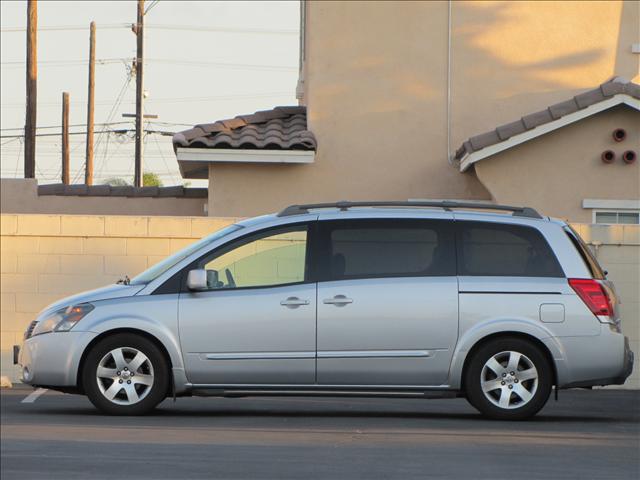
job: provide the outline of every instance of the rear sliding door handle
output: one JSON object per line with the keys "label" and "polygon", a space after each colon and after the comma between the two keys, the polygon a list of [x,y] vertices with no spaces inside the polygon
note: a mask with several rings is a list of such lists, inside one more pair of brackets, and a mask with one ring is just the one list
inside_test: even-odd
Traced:
{"label": "rear sliding door handle", "polygon": [[297,297],[288,297],[287,299],[280,301],[280,305],[290,308],[296,308],[302,305],[309,305],[309,300],[304,300],[300,299]]}
{"label": "rear sliding door handle", "polygon": [[336,295],[332,298],[322,300],[324,304],[329,304],[337,306],[344,306],[348,304],[353,303],[352,299],[347,297],[344,295]]}

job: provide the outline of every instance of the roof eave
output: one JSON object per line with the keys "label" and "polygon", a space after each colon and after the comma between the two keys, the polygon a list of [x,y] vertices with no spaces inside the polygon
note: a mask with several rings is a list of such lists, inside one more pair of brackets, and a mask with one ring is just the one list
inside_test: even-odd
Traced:
{"label": "roof eave", "polygon": [[466,153],[459,161],[459,166],[460,172],[466,172],[472,165],[481,160],[540,136],[603,111],[607,110],[621,104],[625,104],[639,111],[640,111],[640,100],[626,94],[617,94],[608,99],[559,118],[551,122],[543,124],[500,142],[470,153]]}
{"label": "roof eave", "polygon": [[209,166],[216,164],[309,164],[315,162],[315,150],[275,150],[253,149],[218,149],[208,148],[178,147],[176,153],[181,176],[186,179],[208,179]]}

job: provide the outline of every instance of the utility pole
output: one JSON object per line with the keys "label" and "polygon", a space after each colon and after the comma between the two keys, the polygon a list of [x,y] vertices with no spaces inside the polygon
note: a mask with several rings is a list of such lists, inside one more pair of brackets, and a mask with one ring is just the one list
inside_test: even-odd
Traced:
{"label": "utility pole", "polygon": [[87,123],[86,146],[85,185],[93,185],[93,170],[94,148],[94,99],[95,77],[95,33],[96,29],[94,20],[90,25],[90,46],[89,65],[88,88]]}
{"label": "utility pole", "polygon": [[137,5],[137,23],[135,27],[135,33],[137,37],[136,70],[136,112],[135,135],[135,161],[134,186],[139,187],[143,186],[143,94],[144,42],[144,0],[138,0]]}
{"label": "utility pole", "polygon": [[27,9],[27,27],[26,32],[27,36],[26,55],[26,108],[24,138],[25,139],[24,150],[24,174],[25,178],[35,178],[36,117],[37,115],[37,4],[36,0],[28,0]]}
{"label": "utility pole", "polygon": [[70,184],[69,159],[70,161],[69,140],[69,92],[63,92],[62,97],[62,183],[66,185]]}

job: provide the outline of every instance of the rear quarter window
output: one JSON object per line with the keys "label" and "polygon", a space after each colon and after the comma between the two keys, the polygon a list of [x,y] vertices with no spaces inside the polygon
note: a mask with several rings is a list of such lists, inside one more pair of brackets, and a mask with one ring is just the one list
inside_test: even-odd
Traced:
{"label": "rear quarter window", "polygon": [[565,227],[565,232],[576,249],[594,279],[599,279],[601,280],[605,278],[605,273],[593,255],[591,251],[576,231],[571,226]]}
{"label": "rear quarter window", "polygon": [[458,275],[465,276],[511,276],[534,277],[563,277],[564,274],[555,255],[544,237],[537,229],[525,226],[484,222],[475,222],[459,221],[457,231]]}

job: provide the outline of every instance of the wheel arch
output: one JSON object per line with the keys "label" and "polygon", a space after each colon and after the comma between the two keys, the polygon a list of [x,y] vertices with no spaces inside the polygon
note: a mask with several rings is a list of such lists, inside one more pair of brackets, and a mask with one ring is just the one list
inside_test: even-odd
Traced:
{"label": "wheel arch", "polygon": [[473,353],[485,343],[498,337],[517,337],[529,341],[543,352],[553,367],[553,385],[563,385],[571,375],[567,368],[566,357],[563,345],[555,335],[549,329],[547,325],[536,323],[524,318],[497,318],[478,323],[465,331],[459,338],[454,349],[449,369],[449,375],[448,388],[461,391],[463,375],[468,361]]}
{"label": "wheel arch", "polygon": [[[155,336],[140,329],[123,327],[105,331],[96,336],[85,348],[82,354],[78,365],[78,369],[76,375],[76,383],[78,391],[84,393],[82,378],[86,359],[89,353],[94,346],[104,339],[117,334],[131,334],[140,336],[150,341],[158,347],[166,361],[170,373],[173,368],[173,363],[170,355],[165,345]],[[172,374],[169,375],[170,384],[170,388],[174,389],[174,379]]]}
{"label": "wheel arch", "polygon": [[[476,340],[466,352],[462,358],[459,366],[454,373],[455,377],[452,375],[453,384],[461,390],[465,390],[464,379],[464,375],[474,354],[483,346],[489,342],[499,338],[518,338],[529,342],[536,346],[545,356],[552,368],[553,385],[558,385],[559,379],[558,367],[553,354],[549,347],[548,343],[546,343],[541,339],[529,333],[515,330],[511,331],[507,330],[488,334]],[[458,355],[463,352],[457,351]]]}

